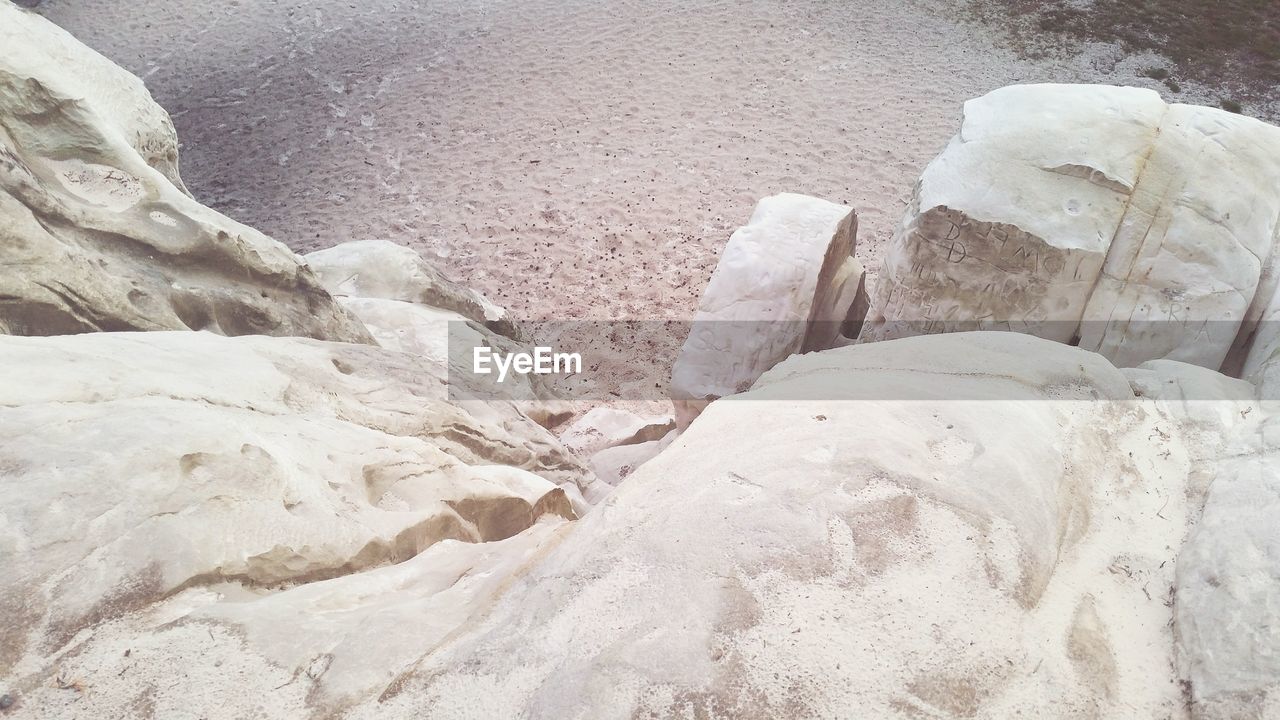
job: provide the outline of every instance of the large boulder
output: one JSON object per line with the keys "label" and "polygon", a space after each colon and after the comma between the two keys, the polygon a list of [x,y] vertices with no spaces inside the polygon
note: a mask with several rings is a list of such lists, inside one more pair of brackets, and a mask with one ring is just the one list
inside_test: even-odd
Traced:
{"label": "large boulder", "polygon": [[1010,332],[913,338],[793,357],[765,374],[750,392],[715,402],[665,451],[643,466],[520,577],[490,611],[389,684],[378,703],[358,707],[352,717],[878,717],[1160,717],[1180,715],[1184,701],[1174,666],[1170,600],[1176,552],[1186,531],[1185,458],[1163,454],[1147,438],[1177,428],[1133,395],[1124,376],[1097,354]]}
{"label": "large boulder", "polygon": [[[587,472],[551,435],[508,404],[451,402],[438,364],[417,356],[361,345],[266,337],[225,338],[208,332],[95,333],[53,338],[0,337],[0,482],[6,494],[0,509],[0,551],[7,575],[0,587],[0,686],[24,694],[57,679],[63,653],[78,653],[86,637],[119,622],[158,622],[151,608],[191,589],[199,606],[222,599],[229,603],[406,561],[443,540],[477,543],[511,538],[545,515],[575,518],[566,491]],[[298,635],[293,644],[320,628],[275,629]],[[407,581],[435,567],[398,571]]]}
{"label": "large boulder", "polygon": [[305,336],[339,341],[370,342],[362,325],[342,310],[289,248],[196,202],[186,194],[177,173],[177,144],[171,121],[138,80],[37,15],[0,2],[0,166],[0,334],[45,335],[93,331],[189,329],[232,335],[257,334]]}
{"label": "large boulder", "polygon": [[1132,366],[1164,357],[1218,370],[1235,344],[1247,346],[1259,320],[1276,314],[1277,274],[1271,269],[1280,223],[1280,128],[1217,109],[1164,103],[1154,91],[1132,88],[1074,85],[1027,85],[1003,88],[966,103],[961,131],[924,171],[902,223],[887,250],[861,339],[871,340],[979,327],[1011,328],[1098,351],[1120,366]]}
{"label": "large boulder", "polygon": [[702,296],[687,338],[672,368],[671,392],[680,426],[685,428],[709,401],[747,390],[760,375],[792,354],[834,347],[862,288],[864,270],[854,257],[857,218],[851,208],[804,195],[785,193],[761,199],[747,224],[733,233]]}

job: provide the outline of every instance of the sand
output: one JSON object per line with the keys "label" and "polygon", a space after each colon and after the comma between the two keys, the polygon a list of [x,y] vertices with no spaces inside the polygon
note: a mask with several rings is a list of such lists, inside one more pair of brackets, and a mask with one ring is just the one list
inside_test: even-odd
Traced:
{"label": "sand", "polygon": [[182,140],[182,174],[197,199],[304,252],[352,239],[384,238],[412,246],[523,319],[689,318],[730,231],[747,220],[757,199],[783,190],[810,194],[855,206],[861,219],[857,254],[873,272],[921,170],[956,130],[963,100],[1019,82],[1104,82],[1152,87],[1173,101],[1213,103],[1214,94],[1188,83],[1178,96],[1136,72],[1152,63],[1097,45],[1070,61],[1026,61],[1001,48],[997,30],[965,22],[958,6],[906,2],[597,0],[381,0],[302,2],[46,0],[38,10],[146,81],[158,101],[171,112]]}

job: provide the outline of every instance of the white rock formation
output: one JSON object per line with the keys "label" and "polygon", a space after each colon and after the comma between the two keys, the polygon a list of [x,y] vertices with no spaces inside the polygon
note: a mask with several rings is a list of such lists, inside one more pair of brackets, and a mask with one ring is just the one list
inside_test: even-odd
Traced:
{"label": "white rock formation", "polygon": [[588,462],[590,469],[600,481],[612,486],[616,486],[665,449],[679,436],[679,431],[673,429],[661,438],[633,444],[622,445],[605,448],[591,455]]}
{"label": "white rock formation", "polygon": [[[1016,333],[965,333],[866,344],[792,358],[766,373],[749,393],[714,403],[682,436],[612,448],[630,452],[670,443],[585,519],[567,526],[568,500],[548,480],[572,465],[542,429],[514,411],[491,408],[489,418],[443,400],[438,362],[389,350],[295,339],[225,338],[203,333],[149,333],[1,339],[0,476],[10,490],[0,511],[0,554],[13,559],[0,598],[6,619],[0,687],[16,696],[23,717],[94,718],[115,707],[153,714],[264,714],[269,717],[632,717],[636,714],[817,717],[1186,716],[1181,679],[1188,680],[1196,718],[1266,717],[1275,710],[1276,602],[1271,455],[1246,449],[1262,413],[1245,383],[1185,364],[1158,360],[1121,374],[1098,355]],[[1178,556],[1207,492],[1206,515]]]}
{"label": "white rock formation", "polygon": [[160,172],[176,187],[187,193],[179,174],[179,148],[175,129],[167,112],[155,102],[141,80],[37,14],[19,10],[6,3],[0,7],[0,36],[5,40],[4,72],[30,78],[69,99],[74,99],[86,110],[94,113],[103,130],[112,129],[139,154],[146,163]]}
{"label": "white rock formation", "polygon": [[505,540],[479,544],[444,539],[404,562],[351,575],[285,588],[244,588],[232,582],[187,588],[152,606],[96,626],[78,637],[75,650],[60,657],[55,672],[14,694],[16,716],[69,720],[97,718],[109,710],[122,709],[132,717],[186,717],[198,711],[209,717],[251,717],[282,718],[331,717],[341,709],[362,702],[373,702],[387,682],[489,605],[516,572],[547,545],[556,542],[567,524],[548,514],[527,531]]}
{"label": "white rock formation", "polygon": [[177,175],[177,142],[167,114],[153,102],[141,82],[39,16],[0,2],[0,164],[0,333],[47,335],[102,330],[204,329],[228,335],[254,334],[297,335],[344,341],[369,342],[366,330],[335,303],[287,247],[200,204],[188,196]]}
{"label": "white rock formation", "polygon": [[[447,377],[452,389],[465,391],[470,383],[474,396],[489,400],[518,400],[529,415],[535,415],[545,391],[539,376],[510,373],[503,382],[501,392],[488,383],[482,391],[475,381],[482,380],[475,375],[470,349],[476,347],[493,347],[505,352],[528,350],[523,345],[455,312],[412,302],[374,298],[338,296],[339,303],[361,321],[381,347],[422,356],[449,373]],[[455,399],[460,399],[466,392],[454,392]]]}
{"label": "white rock formation", "polygon": [[864,272],[853,256],[857,220],[851,208],[803,195],[784,193],[763,199],[757,205],[748,224],[733,232],[703,295],[689,335],[673,366],[671,388],[680,427],[686,427],[710,400],[744,391],[765,371],[795,353],[829,348],[838,344],[839,333],[857,299]]}
{"label": "white rock formation", "polygon": [[451,311],[513,339],[521,339],[519,331],[504,309],[470,288],[448,279],[413,249],[387,241],[370,240],[346,242],[327,249],[310,253],[305,256],[306,261],[328,291],[337,296],[372,298],[409,302]]}
{"label": "white rock formation", "polygon": [[1123,371],[1137,394],[1154,402],[1156,410],[1180,425],[1176,436],[1154,435],[1148,440],[1157,451],[1185,455],[1190,463],[1187,485],[1188,500],[1192,516],[1197,518],[1204,505],[1206,493],[1218,474],[1218,465],[1236,451],[1231,448],[1240,434],[1249,434],[1263,415],[1262,403],[1257,400],[1255,388],[1249,383],[1197,366],[1169,360],[1153,360]]}
{"label": "white rock formation", "polygon": [[0,509],[0,555],[7,559],[0,604],[6,619],[0,639],[0,672],[21,692],[50,681],[59,654],[75,647],[84,633],[188,589],[264,592],[404,561],[443,539],[479,542],[508,538],[528,528],[543,514],[574,518],[569,500],[556,483],[572,484],[587,472],[550,434],[508,405],[486,403],[470,406],[446,400],[439,367],[420,357],[359,345],[264,337],[226,338],[206,332],[92,333],[52,338],[0,337],[0,475],[7,493]]}
{"label": "white rock formation", "polygon": [[589,457],[605,449],[659,440],[675,428],[674,420],[668,415],[641,415],[614,407],[600,406],[590,410],[563,430],[558,437],[564,446],[584,457]]}
{"label": "white rock formation", "polygon": [[[1196,509],[1202,508],[1196,526],[1177,559],[1176,620],[1180,672],[1186,677],[1191,703],[1191,717],[1197,720],[1280,717],[1280,587],[1280,457],[1279,416],[1266,411],[1273,404],[1236,398],[1246,383],[1224,379],[1217,382],[1220,398],[1233,398],[1232,402],[1205,402],[1214,392],[1203,384],[1192,388],[1196,402],[1186,403],[1185,417],[1204,430],[1192,459],[1197,461],[1190,477]],[[1214,382],[1207,372],[1199,383]],[[1217,451],[1209,457],[1203,448]]]}
{"label": "white rock formation", "polygon": [[1255,432],[1239,435],[1227,456],[1211,467],[1216,471],[1198,525],[1178,557],[1176,623],[1182,669],[1189,681],[1194,718],[1209,720],[1280,717],[1280,579],[1280,451],[1279,417],[1273,416],[1260,423]]}
{"label": "white rock formation", "polygon": [[[196,203],[180,185],[174,128],[141,83],[36,16],[0,3],[0,331],[17,335],[120,329],[202,328],[225,334],[296,334],[379,345],[177,331],[0,339],[0,687],[3,713],[48,718],[153,717],[1126,717],[1280,717],[1280,443],[1253,386],[1206,369],[1236,362],[1266,390],[1280,384],[1279,277],[1280,131],[1242,117],[1164,103],[1147,91],[1056,86],[1011,87],[967,104],[963,131],[927,170],[885,266],[866,340],[951,329],[984,320],[1095,349],[1130,369],[1120,372],[1101,355],[1025,335],[971,332],[833,349],[866,308],[866,275],[852,257],[855,219],[850,208],[793,194],[766,198],[728,244],[672,376],[683,435],[670,419],[597,408],[555,439],[545,428],[566,408],[485,400],[452,352],[456,339],[515,348],[519,331],[499,307],[441,275],[412,250],[384,242],[349,243],[307,256],[317,276],[285,247]],[[620,488],[583,520],[569,523],[605,492],[595,475]]]}
{"label": "white rock formation", "polygon": [[1167,358],[1218,369],[1239,335],[1249,338],[1258,319],[1276,314],[1277,275],[1271,270],[1280,217],[1280,130],[1257,120],[1211,108],[1165,104],[1153,90],[1073,85],[1025,85],[1004,88],[967,102],[960,132],[926,170],[886,256],[862,338],[868,340],[986,326],[1009,327],[1100,352],[1118,365],[1133,366],[1150,359]]}
{"label": "white rock formation", "polygon": [[945,335],[858,346],[792,358],[765,375],[750,393],[714,403],[672,446],[642,468],[518,579],[492,610],[389,685],[379,704],[359,707],[353,717],[929,717],[1162,717],[1182,712],[1168,602],[1176,552],[1186,530],[1185,459],[1156,453],[1146,438],[1177,427],[1134,398],[1123,375],[1095,354],[1026,336],[1006,333]]}

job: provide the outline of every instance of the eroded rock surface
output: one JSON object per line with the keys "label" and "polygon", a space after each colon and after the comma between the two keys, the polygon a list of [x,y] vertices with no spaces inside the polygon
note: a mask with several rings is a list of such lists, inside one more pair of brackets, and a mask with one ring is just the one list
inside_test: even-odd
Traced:
{"label": "eroded rock surface", "polygon": [[1086,85],[1031,85],[1006,87],[966,103],[961,132],[925,170],[902,224],[889,247],[861,338],[870,340],[979,327],[1011,328],[1098,351],[1122,367],[1164,357],[1218,370],[1238,340],[1247,346],[1259,320],[1274,315],[1277,276],[1272,268],[1280,217],[1280,128],[1214,108],[1166,104],[1152,90]]}
{"label": "eroded rock surface", "polygon": [[665,449],[678,437],[679,432],[673,429],[661,438],[633,444],[621,445],[602,449],[591,455],[588,462],[590,468],[599,480],[611,486],[616,486]]}
{"label": "eroded rock surface", "polygon": [[673,365],[671,389],[680,427],[687,426],[710,400],[744,391],[764,372],[794,353],[825,349],[835,346],[852,307],[856,304],[865,271],[852,256],[855,246],[856,218],[851,208],[804,195],[786,193],[764,198],[757,205],[748,224],[733,233],[702,296],[687,339]]}
{"label": "eroded rock surface", "polygon": [[617,408],[601,406],[587,412],[560,433],[559,438],[563,444],[583,457],[588,457],[608,448],[644,443],[660,439],[674,429],[674,420],[668,415],[644,415]]}
{"label": "eroded rock surface", "polygon": [[1177,560],[1176,627],[1181,668],[1188,678],[1194,719],[1280,718],[1280,553],[1280,417],[1271,416],[1247,431],[1237,434],[1224,457],[1210,467],[1212,475],[1201,517]]}
{"label": "eroded rock surface", "polygon": [[379,703],[358,708],[355,717],[781,717],[1178,716],[1183,702],[1174,666],[1170,599],[1176,551],[1186,531],[1185,459],[1152,452],[1147,437],[1177,428],[1134,397],[1124,376],[1098,355],[1020,334],[950,334],[851,347],[792,358],[765,374],[749,393],[713,403],[669,448],[646,464],[519,579],[491,612],[391,684]]}
{"label": "eroded rock surface", "polygon": [[[259,594],[406,561],[442,540],[480,543],[508,538],[530,528],[541,516],[575,517],[561,484],[572,485],[587,472],[549,433],[509,405],[486,403],[467,407],[446,399],[440,367],[427,359],[368,346],[268,337],[225,338],[208,332],[92,333],[58,338],[0,337],[0,479],[7,493],[0,515],[0,548],[8,575],[0,590],[4,617],[0,671],[6,687],[25,692],[52,681],[60,652],[78,652],[82,636],[189,589],[223,595]],[[282,632],[310,636],[319,629],[296,627]],[[391,672],[374,661],[369,672]]]}
{"label": "eroded rock surface", "polygon": [[168,115],[152,101],[142,83],[39,16],[3,2],[0,6],[0,174],[0,332],[19,335],[50,335],[93,331],[192,329],[231,335],[258,334],[303,336],[351,342],[370,341],[362,325],[342,310],[287,247],[196,202],[186,194],[177,171],[177,141]]}

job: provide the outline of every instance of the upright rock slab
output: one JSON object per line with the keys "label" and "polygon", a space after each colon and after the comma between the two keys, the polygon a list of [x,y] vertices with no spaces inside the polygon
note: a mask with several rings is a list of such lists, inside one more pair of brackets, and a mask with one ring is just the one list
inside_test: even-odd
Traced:
{"label": "upright rock slab", "polygon": [[825,349],[835,345],[862,283],[863,269],[853,257],[857,222],[852,208],[801,195],[786,193],[764,198],[757,205],[748,224],[733,233],[703,295],[688,336],[673,366],[671,389],[679,425],[685,428],[710,400],[745,391],[763,373],[794,353]]}
{"label": "upright rock slab", "polygon": [[41,335],[120,330],[204,329],[227,335],[291,335],[350,342],[371,342],[366,330],[331,298],[289,248],[196,202],[186,194],[177,173],[177,143],[170,120],[138,80],[37,15],[3,2],[0,6],[0,166],[0,334]]}
{"label": "upright rock slab", "polygon": [[1276,279],[1269,269],[1280,218],[1280,128],[1213,108],[1166,104],[1151,90],[1102,86],[1030,85],[1007,87],[966,103],[962,130],[924,172],[902,224],[889,247],[861,339],[868,340],[977,328],[1009,328],[1098,351],[1122,367],[1164,357],[1216,369],[1222,366],[1239,333],[1249,334],[1272,302]]}

